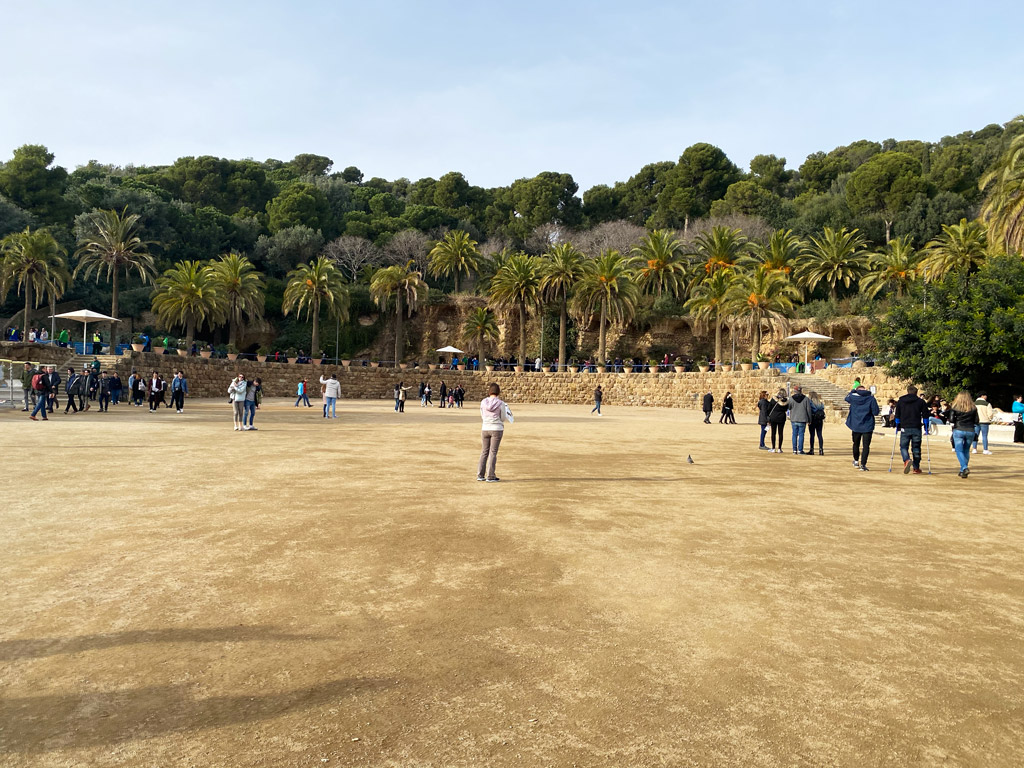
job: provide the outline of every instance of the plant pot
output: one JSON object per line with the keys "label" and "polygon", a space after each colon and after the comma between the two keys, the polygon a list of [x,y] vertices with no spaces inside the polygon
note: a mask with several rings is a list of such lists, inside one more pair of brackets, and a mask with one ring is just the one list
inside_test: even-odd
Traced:
{"label": "plant pot", "polygon": [[659,366],[656,364],[650,364],[648,367],[648,372],[652,374],[656,374],[660,372]]}
{"label": "plant pot", "polygon": [[571,365],[568,368],[569,372],[574,374],[578,373],[580,369],[579,366],[575,366]]}
{"label": "plant pot", "polygon": [[[708,373],[710,370],[710,366],[698,366],[698,370],[702,373]],[[676,365],[676,372],[682,372],[682,367]]]}
{"label": "plant pot", "polygon": [[312,359],[312,363],[314,366],[318,366],[322,365],[322,358],[314,358],[316,359]]}
{"label": "plant pot", "polygon": [[758,370],[767,370],[771,367],[771,363],[766,361],[758,361],[757,366]]}
{"label": "plant pot", "polygon": [[596,369],[598,373],[602,374],[607,372],[607,367],[603,365],[597,365]]}
{"label": "plant pot", "polygon": [[152,346],[151,350],[153,354],[163,355],[166,348],[162,346]]}
{"label": "plant pot", "polygon": [[199,355],[203,358],[208,359],[212,357],[212,351],[208,350],[202,350]]}
{"label": "plant pot", "polygon": [[177,349],[176,351],[178,356],[185,357],[189,356],[188,355],[188,350],[186,349]]}
{"label": "plant pot", "polygon": [[549,365],[551,366],[547,366],[546,370],[550,373],[555,373],[559,370],[557,365]]}
{"label": "plant pot", "polygon": [[350,367],[351,363],[351,360],[341,360],[341,362],[342,366],[346,368]]}
{"label": "plant pot", "polygon": [[514,371],[518,373],[522,373],[524,370],[524,366],[520,365],[516,365],[515,367],[514,365]]}
{"label": "plant pot", "polygon": [[733,370],[733,366],[730,364],[724,364],[720,366],[720,370],[723,372],[730,372]]}
{"label": "plant pot", "polygon": [[437,370],[438,366],[438,364],[428,364],[428,369],[431,371]]}
{"label": "plant pot", "polygon": [[751,371],[753,368],[753,364],[749,363],[741,363],[740,367],[742,371]]}
{"label": "plant pot", "polygon": [[238,356],[238,353],[227,353],[226,357],[229,361],[233,361],[237,360]]}
{"label": "plant pot", "polygon": [[138,352],[143,352],[145,345],[143,344],[132,343],[130,346],[133,351]]}
{"label": "plant pot", "polygon": [[458,365],[457,366],[457,370],[461,371],[465,371],[467,366],[464,364],[460,364]]}
{"label": "plant pot", "polygon": [[374,361],[370,362],[370,368],[376,368],[380,367],[380,362],[378,361]]}
{"label": "plant pot", "polygon": [[409,368],[409,364],[407,363],[399,363],[397,367],[401,370],[405,370]]}
{"label": "plant pot", "polygon": [[494,366],[485,364],[484,368],[486,373],[487,372],[489,373],[494,371]]}

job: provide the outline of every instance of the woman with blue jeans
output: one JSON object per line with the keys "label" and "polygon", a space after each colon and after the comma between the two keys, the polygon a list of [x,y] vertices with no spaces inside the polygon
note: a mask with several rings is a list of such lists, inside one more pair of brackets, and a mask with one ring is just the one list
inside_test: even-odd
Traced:
{"label": "woman with blue jeans", "polygon": [[257,429],[253,423],[256,411],[262,399],[262,387],[260,378],[254,378],[251,382],[247,382],[246,394],[244,402],[243,421],[243,431],[256,431]]}
{"label": "woman with blue jeans", "polygon": [[950,422],[952,426],[952,434],[953,448],[958,460],[960,468],[958,476],[962,478],[967,478],[969,474],[968,466],[971,448],[975,435],[975,429],[979,422],[978,411],[970,394],[965,390],[958,394],[951,407],[950,416]]}

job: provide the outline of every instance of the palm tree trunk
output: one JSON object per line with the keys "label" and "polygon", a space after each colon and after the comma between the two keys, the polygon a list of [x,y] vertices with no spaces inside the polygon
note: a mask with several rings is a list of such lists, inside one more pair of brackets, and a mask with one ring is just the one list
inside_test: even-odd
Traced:
{"label": "palm tree trunk", "polygon": [[402,361],[403,341],[402,311],[403,295],[400,289],[396,295],[396,320],[395,343],[395,361],[396,365]]}
{"label": "palm tree trunk", "polygon": [[[117,270],[113,270],[112,279],[112,293],[111,316],[116,319],[118,317],[119,305],[119,274]],[[116,328],[117,322],[113,320],[109,323],[110,327],[109,337],[110,347],[110,354],[116,354],[117,334]]]}
{"label": "palm tree trunk", "polygon": [[29,322],[32,291],[32,287],[31,278],[25,280],[25,299],[23,323],[23,341],[29,341]]}
{"label": "palm tree trunk", "polygon": [[229,322],[229,336],[228,345],[237,349],[237,322],[236,322],[238,314],[237,303],[237,297],[233,297],[230,317]]}
{"label": "palm tree trunk", "polygon": [[721,333],[721,320],[719,312],[716,309],[715,320],[715,371],[719,370],[722,363],[721,356],[721,342],[722,344]]}
{"label": "palm tree trunk", "polygon": [[604,366],[606,361],[606,328],[607,306],[607,299],[602,299],[600,320],[599,329],[599,348],[597,365]]}
{"label": "palm tree trunk", "polygon": [[454,293],[458,294],[459,290],[459,271],[457,268],[454,272]]}
{"label": "palm tree trunk", "polygon": [[195,320],[190,318],[187,322],[186,327],[186,348],[191,351],[194,339],[195,327]]}
{"label": "palm tree trunk", "polygon": [[310,355],[314,355],[319,349],[319,324],[320,304],[319,300],[315,300],[314,303],[312,315],[312,334]]}
{"label": "palm tree trunk", "polygon": [[526,350],[526,313],[525,302],[520,302],[519,307],[520,335],[520,364],[525,370]]}
{"label": "palm tree trunk", "polygon": [[755,315],[754,319],[755,323],[752,336],[751,361],[756,363],[759,352],[761,343],[761,319],[759,315]]}
{"label": "palm tree trunk", "polygon": [[564,294],[561,302],[560,313],[559,343],[558,352],[558,366],[556,370],[565,370],[566,360],[567,322],[567,301]]}

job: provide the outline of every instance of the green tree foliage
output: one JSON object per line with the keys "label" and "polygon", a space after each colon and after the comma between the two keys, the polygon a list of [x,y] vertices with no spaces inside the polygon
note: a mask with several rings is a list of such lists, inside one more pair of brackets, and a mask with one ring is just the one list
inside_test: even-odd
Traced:
{"label": "green tree foliage", "polygon": [[790,182],[794,174],[786,169],[786,158],[780,158],[774,155],[766,155],[762,154],[754,157],[750,162],[750,171],[751,179],[764,189],[776,195],[782,195],[786,187]]}
{"label": "green tree foliage", "polygon": [[643,290],[660,298],[665,295],[678,299],[685,291],[689,262],[682,242],[670,230],[655,230],[644,237],[632,251],[637,263],[636,276],[638,286]]}
{"label": "green tree foliage", "polygon": [[546,224],[553,224],[570,228],[578,227],[582,222],[582,201],[575,195],[579,188],[570,174],[551,172],[542,172],[535,177],[517,180],[506,190],[500,190],[490,208],[490,216],[500,229],[521,241],[537,228]]}
{"label": "green tree foliage", "polygon": [[877,357],[890,373],[948,393],[965,388],[975,393],[984,388],[1017,386],[1024,377],[1024,348],[1019,342],[1024,336],[1024,261],[1016,257],[999,255],[981,265],[967,289],[954,271],[924,287],[920,286],[902,299],[895,302],[873,331]]}
{"label": "green tree foliage", "polygon": [[329,208],[326,195],[314,185],[302,182],[294,182],[282,190],[280,194],[267,204],[268,228],[273,235],[290,227],[303,226],[316,230],[324,228],[328,224]]}
{"label": "green tree foliage", "polygon": [[869,255],[865,238],[858,230],[854,230],[825,228],[821,236],[811,238],[808,253],[804,259],[799,272],[799,279],[812,292],[822,281],[829,286],[830,297],[834,302],[837,297],[837,287],[840,283],[847,288],[867,273],[869,265]]}
{"label": "green tree foliage", "polygon": [[616,185],[616,190],[621,193],[620,211],[625,219],[636,225],[643,226],[654,214],[658,207],[660,197],[670,173],[675,167],[675,163],[667,161],[645,165],[637,174],[621,185]]}
{"label": "green tree foliage", "polygon": [[730,185],[740,180],[740,171],[719,148],[707,143],[698,143],[686,149],[675,166],[666,176],[664,189],[658,198],[657,214],[649,224],[664,227],[687,227],[690,219],[709,214],[713,201],[723,198]]}
{"label": "green tree foliage", "polygon": [[816,152],[809,155],[799,170],[800,178],[810,191],[822,193],[828,191],[841,175],[852,172],[883,149],[879,143],[865,140],[861,140],[846,146],[839,147],[828,153]]}
{"label": "green tree foliage", "polygon": [[56,157],[43,145],[24,145],[14,151],[12,159],[0,166],[0,193],[16,205],[30,213],[46,224],[57,224],[65,221],[72,211],[63,195],[68,181],[68,172],[60,166],[50,167]]}
{"label": "green tree foliage", "polygon": [[895,238],[888,243],[883,251],[869,258],[868,272],[861,280],[860,287],[868,296],[874,297],[884,289],[894,289],[897,297],[901,298],[919,276],[920,255],[913,247],[909,236]]}
{"label": "green tree foliage", "polygon": [[343,180],[352,184],[359,184],[362,182],[364,175],[356,166],[347,166],[341,173],[341,177]]}
{"label": "green tree foliage", "polygon": [[538,305],[541,295],[541,272],[539,258],[518,251],[506,257],[490,282],[490,300],[497,306],[505,310],[516,309],[518,314],[520,338],[519,343],[519,364],[525,367],[526,353],[526,326],[527,312]]}
{"label": "green tree foliage", "polygon": [[[151,244],[140,237],[140,217],[136,214],[129,214],[125,208],[119,213],[113,210],[98,210],[88,214],[83,223],[78,240],[79,247],[75,254],[77,262],[74,272],[75,278],[80,274],[87,278],[95,274],[97,280],[104,279],[112,283],[111,317],[118,318],[119,279],[123,271],[126,278],[135,273],[144,285],[151,281],[155,273],[154,261],[148,250]],[[110,350],[116,349],[118,332],[117,323],[110,322]]]}
{"label": "green tree foliage", "polygon": [[212,329],[223,318],[225,309],[225,298],[209,267],[196,260],[179,262],[157,279],[152,302],[152,310],[167,327],[176,326],[184,327],[186,335],[186,347],[192,345],[196,331],[206,326]]}
{"label": "green tree foliage", "polygon": [[597,185],[587,190],[583,195],[583,207],[582,211],[585,225],[591,227],[606,222],[614,221],[624,217],[621,209],[623,194],[623,189],[620,184],[613,188],[606,185]]}
{"label": "green tree foliage", "polygon": [[347,322],[350,303],[350,297],[341,274],[329,258],[322,256],[307,264],[301,264],[289,273],[283,298],[282,311],[286,317],[293,310],[298,316],[306,315],[312,322],[311,344],[310,351],[314,355],[320,350],[319,323],[322,308],[326,307],[331,318],[337,318],[342,322]]}
{"label": "green tree foliage", "polygon": [[324,238],[320,233],[305,226],[297,226],[281,230],[271,237],[261,235],[255,244],[254,253],[254,264],[262,271],[275,276],[281,276],[295,264],[312,262],[320,252],[324,244]]}
{"label": "green tree foliage", "polygon": [[875,156],[853,171],[846,187],[847,201],[853,213],[876,213],[881,215],[885,223],[886,243],[891,239],[891,227],[894,220],[911,202],[917,195],[926,189],[920,161],[910,155],[899,152],[886,152]]}
{"label": "green tree foliage", "polygon": [[716,225],[708,232],[703,233],[695,239],[695,255],[702,264],[705,275],[709,275],[720,269],[728,269],[733,267],[747,255],[750,246],[749,242],[740,229],[720,225]]}
{"label": "green tree foliage", "polygon": [[780,272],[787,276],[792,276],[808,253],[807,243],[788,229],[779,229],[774,231],[766,242],[752,244],[750,250],[753,261],[771,271]]}
{"label": "green tree foliage", "polygon": [[13,232],[21,231],[28,227],[35,226],[37,219],[30,213],[0,195],[0,238]]}
{"label": "green tree foliage", "polygon": [[790,280],[788,274],[780,270],[775,270],[762,263],[749,270],[740,270],[729,290],[727,312],[749,331],[752,340],[751,359],[755,360],[760,352],[763,327],[765,323],[780,336],[785,336],[788,318],[792,317],[800,292]]}
{"label": "green tree foliage", "polygon": [[616,250],[610,249],[601,253],[596,259],[586,262],[584,275],[577,288],[573,301],[574,312],[588,325],[596,311],[599,315],[599,333],[598,361],[602,366],[607,359],[606,336],[608,323],[612,321],[622,324],[628,323],[636,313],[639,292],[634,279],[632,259],[625,257]]}
{"label": "green tree foliage", "polygon": [[42,297],[49,296],[56,299],[66,290],[70,280],[63,257],[64,251],[51,234],[45,230],[33,230],[26,228],[23,232],[9,234],[0,241],[0,298],[4,298],[12,288],[24,297],[23,338],[28,340],[31,310],[35,308]]}
{"label": "green tree foliage", "polygon": [[244,209],[251,211],[263,211],[275,192],[275,185],[269,180],[266,166],[251,160],[234,161],[210,156],[190,157],[179,158],[173,165],[164,168],[144,169],[139,173],[139,180],[170,193],[172,197],[197,206],[211,206],[228,215],[234,214]]}
{"label": "green tree foliage", "polygon": [[463,326],[462,333],[462,339],[469,344],[471,349],[475,350],[481,366],[486,358],[486,343],[496,341],[499,337],[499,328],[494,314],[489,308],[477,307],[470,311]]}
{"label": "green tree foliage", "polygon": [[263,312],[265,283],[248,258],[240,254],[231,252],[210,263],[210,270],[213,278],[225,300],[225,314],[229,324],[229,344],[237,346],[239,328],[247,318],[250,322],[261,320]]}
{"label": "green tree foliage", "polygon": [[444,238],[436,243],[429,254],[430,262],[429,270],[433,276],[454,276],[455,293],[459,293],[459,280],[462,273],[470,275],[479,269],[479,261],[480,255],[477,249],[477,242],[471,238],[467,232],[459,230],[452,230],[445,234]]}
{"label": "green tree foliage", "polygon": [[396,320],[394,361],[398,364],[404,360],[403,321],[403,311],[411,316],[426,288],[420,272],[416,270],[411,260],[404,265],[395,265],[378,269],[373,275],[370,285],[370,293],[375,303],[386,311],[393,299],[395,307]]}
{"label": "green tree foliage", "polygon": [[980,182],[981,189],[989,190],[980,214],[989,228],[994,242],[1007,253],[1024,253],[1024,132],[1011,141],[1009,148],[996,165]]}
{"label": "green tree foliage", "polygon": [[736,271],[730,267],[724,267],[712,271],[694,287],[691,297],[685,305],[686,310],[693,315],[698,329],[704,328],[709,321],[713,326],[715,333],[715,362],[721,363],[722,345],[721,332],[723,322],[730,317],[735,298],[733,288],[736,278]]}
{"label": "green tree foliage", "polygon": [[956,225],[943,225],[941,234],[926,245],[920,267],[922,274],[930,281],[939,280],[953,273],[957,274],[967,283],[971,274],[976,271],[985,260],[988,254],[988,239],[984,226],[977,222],[963,219]]}
{"label": "green tree foliage", "polygon": [[559,309],[559,326],[558,363],[559,369],[563,369],[567,363],[566,353],[568,318],[568,304],[574,290],[585,274],[586,256],[570,243],[562,243],[552,247],[541,263],[541,285],[542,295],[545,300],[557,302]]}

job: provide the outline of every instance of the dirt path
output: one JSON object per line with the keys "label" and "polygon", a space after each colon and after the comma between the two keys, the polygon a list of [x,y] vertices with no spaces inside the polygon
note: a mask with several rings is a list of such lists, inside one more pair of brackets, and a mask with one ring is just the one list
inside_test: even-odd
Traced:
{"label": "dirt path", "polygon": [[336,422],[279,400],[265,404],[253,433],[233,433],[226,403],[189,403],[185,415],[126,407],[32,424],[20,413],[0,413],[5,492],[0,510],[0,764],[7,766],[890,766],[1014,766],[1024,751],[1024,526],[1021,497],[1024,450],[972,457],[972,476],[960,481],[948,444],[932,443],[933,476],[886,474],[891,440],[877,436],[869,474],[852,470],[846,428],[827,425],[825,457],[758,452],[756,425],[702,425],[699,414],[677,410],[607,408],[600,420],[581,407],[520,405],[500,450],[499,485],[474,482],[479,426],[476,412],[419,408],[398,416],[387,402],[344,402]]}

